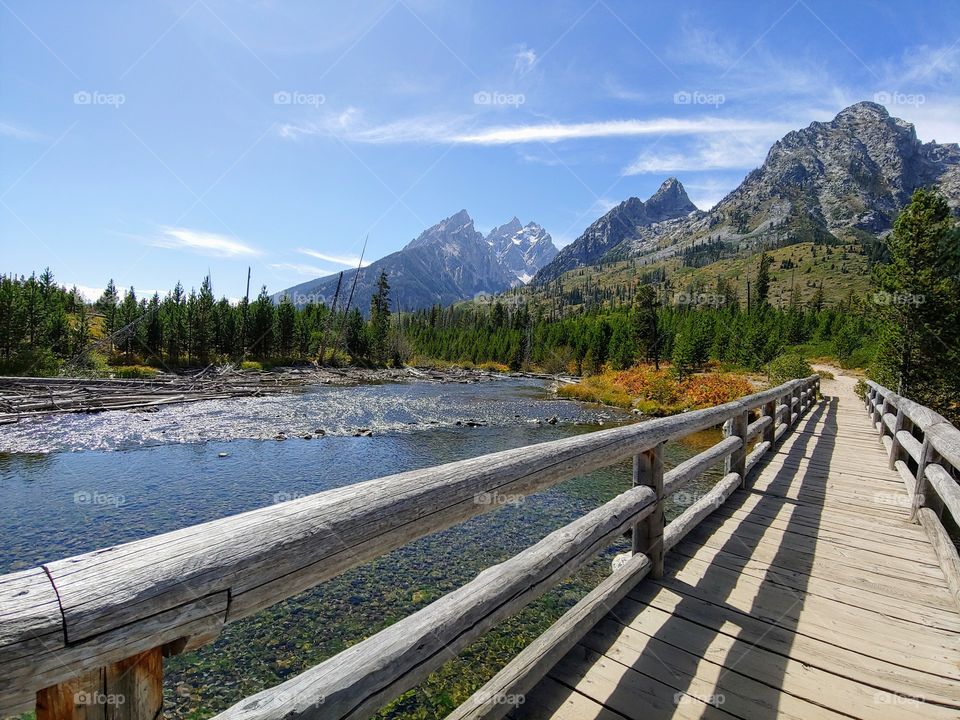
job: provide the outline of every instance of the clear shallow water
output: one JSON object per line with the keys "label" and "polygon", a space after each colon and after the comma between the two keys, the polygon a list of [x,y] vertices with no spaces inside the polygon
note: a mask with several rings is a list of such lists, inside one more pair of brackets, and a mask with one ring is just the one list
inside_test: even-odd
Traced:
{"label": "clear shallow water", "polygon": [[554,415],[564,424],[626,418],[625,414],[609,410],[587,410],[578,403],[549,398],[539,381],[503,379],[479,383],[442,385],[428,382],[394,383],[345,387],[315,386],[297,394],[256,398],[235,398],[161,407],[155,412],[116,411],[97,414],[67,414],[23,421],[0,429],[0,453],[43,453],[66,450],[119,450],[151,445],[245,439],[271,439],[279,433],[300,436],[323,429],[327,435],[349,436],[362,427],[378,432],[414,432],[436,426],[455,426],[456,422],[476,421],[499,427],[516,426],[520,420],[546,419]]}
{"label": "clear shallow water", "polygon": [[[156,413],[115,412],[38,421],[0,429],[0,526],[0,572],[6,572],[380,476],[577,434],[631,421],[629,414],[550,398],[538,381],[505,380],[467,385],[391,384],[343,388],[318,387],[296,396],[209,402],[163,409]],[[205,717],[248,695],[283,681],[416,610],[473,578],[484,567],[503,561],[630,486],[628,462],[561,485],[420,540],[225,629],[217,643],[166,662],[167,710],[174,717]],[[606,574],[612,554],[626,548],[621,541],[571,580],[489,634],[385,714],[390,717],[443,717]],[[670,467],[716,439],[716,433],[705,433],[685,444],[668,445],[666,465]],[[324,428],[328,436],[305,441],[296,435]],[[358,427],[372,428],[373,437],[352,437]],[[292,437],[286,441],[266,440],[281,430]],[[487,423],[479,428],[455,424],[470,420]],[[558,425],[541,422],[556,414]],[[672,503],[669,517],[681,509]]]}

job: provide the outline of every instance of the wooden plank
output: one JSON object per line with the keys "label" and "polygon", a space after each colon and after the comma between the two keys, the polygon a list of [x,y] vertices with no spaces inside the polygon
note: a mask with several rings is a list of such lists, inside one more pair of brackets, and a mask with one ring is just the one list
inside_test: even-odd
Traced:
{"label": "wooden plank", "polygon": [[703,701],[711,700],[710,696],[697,697],[637,672],[582,645],[578,645],[551,673],[550,677],[594,699],[615,711],[632,718],[684,720],[729,720],[735,716],[725,712],[721,708]]}
{"label": "wooden plank", "polygon": [[511,717],[537,720],[624,720],[627,716],[616,713],[573,689],[567,687],[549,677],[543,679],[536,689],[525,695],[523,703],[519,705]]}
{"label": "wooden plank", "polygon": [[[960,701],[956,684],[908,666],[891,662],[892,658],[880,659],[801,633],[795,633],[791,628],[762,620],[751,615],[666,588],[642,584],[621,603],[621,607],[634,606],[629,616],[618,610],[618,614],[626,618],[650,606],[672,615],[682,617],[705,628],[705,632],[722,632],[733,635],[738,639],[850,680],[908,697],[924,697],[929,702],[960,708]],[[896,658],[909,662],[908,650],[902,650]]]}
{"label": "wooden plank", "polygon": [[829,546],[836,548],[847,548],[868,553],[870,557],[878,556],[893,558],[909,568],[918,563],[934,568],[939,568],[938,560],[930,544],[906,543],[904,547],[864,534],[857,535],[831,532],[828,528],[821,528],[819,532],[807,526],[795,525],[788,520],[777,520],[741,514],[737,517],[713,517],[702,523],[703,529],[715,529],[747,538],[762,540],[781,539],[790,542],[795,541],[813,551]]}
{"label": "wooden plank", "polygon": [[[581,644],[645,676],[698,698],[713,698],[718,707],[738,718],[782,718],[786,720],[807,720],[815,718],[838,720],[846,716],[825,709],[813,703],[782,692],[778,685],[767,685],[747,675],[729,670],[720,663],[710,662],[705,655],[703,646],[711,643],[711,636],[700,633],[699,642],[694,642],[695,653],[656,637],[650,637],[609,620],[604,622],[585,637]],[[637,707],[634,715],[642,716],[644,708]],[[776,669],[781,663],[770,665]]]}
{"label": "wooden plank", "polygon": [[[896,704],[878,702],[878,695],[890,693],[808,665],[741,640],[732,634],[707,632],[703,627],[684,618],[648,606],[625,626],[609,617],[585,637],[584,644],[599,651],[602,647],[607,655],[648,674],[657,673],[658,658],[673,672],[690,675],[691,668],[675,663],[678,656],[682,661],[703,660],[692,669],[706,678],[715,678],[716,691],[724,694],[728,700],[723,708],[741,717],[780,717],[783,712],[808,717],[841,713],[845,716],[898,720],[902,718],[956,718],[956,710],[920,702]],[[748,693],[743,711],[738,712],[728,699],[743,694],[745,689]],[[790,703],[791,698],[799,699],[803,704]],[[750,707],[755,698],[760,707]]]}
{"label": "wooden plank", "polygon": [[[677,570],[659,583],[680,591],[751,613],[760,618],[769,618],[772,622],[795,623],[799,632],[808,627],[811,633],[837,628],[835,637],[849,637],[851,650],[864,644],[868,653],[877,652],[877,648],[888,647],[895,651],[899,640],[906,638],[914,652],[939,664],[953,652],[960,658],[960,635],[951,632],[914,624],[880,612],[863,609],[812,593],[799,593],[792,588],[763,581],[721,565],[687,561],[678,564]],[[960,675],[960,668],[934,668],[929,671]],[[879,624],[884,627],[883,634],[875,633]],[[828,635],[823,638],[833,642]]]}
{"label": "wooden plank", "polygon": [[756,492],[751,492],[734,504],[727,506],[721,514],[734,516],[738,513],[761,517],[777,518],[788,514],[791,522],[798,525],[802,523],[815,528],[823,526],[839,531],[843,529],[853,532],[888,535],[905,538],[913,542],[926,542],[926,536],[921,528],[908,522],[905,518],[868,516],[841,508],[832,509],[829,515],[824,515],[821,509],[784,501],[782,499]]}
{"label": "wooden plank", "polygon": [[796,570],[816,569],[827,572],[837,566],[868,571],[876,575],[895,580],[909,579],[909,581],[942,588],[947,586],[940,567],[917,563],[912,566],[903,561],[876,553],[818,543],[802,536],[772,529],[758,537],[743,526],[738,526],[735,532],[721,526],[717,528],[696,528],[690,536],[706,546],[720,548],[742,557],[752,557],[775,566]]}
{"label": "wooden plank", "polygon": [[751,558],[747,559],[709,547],[692,548],[682,545],[675,550],[677,555],[687,558],[686,563],[717,565],[759,580],[783,586],[797,592],[817,595],[859,608],[881,613],[919,624],[925,627],[934,627],[960,633],[960,617],[953,610],[952,601],[946,590],[935,600],[930,591],[919,593],[900,582],[883,586],[853,582],[842,573],[831,573],[826,578],[774,567]]}

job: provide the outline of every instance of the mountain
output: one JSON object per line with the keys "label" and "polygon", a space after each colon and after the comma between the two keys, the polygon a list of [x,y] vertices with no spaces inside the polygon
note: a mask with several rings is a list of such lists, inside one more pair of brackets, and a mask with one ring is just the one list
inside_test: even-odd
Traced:
{"label": "mountain", "polygon": [[526,283],[544,266],[555,258],[558,251],[545,229],[534,221],[523,226],[515,216],[510,222],[495,228],[485,238],[500,262],[522,283]]}
{"label": "mountain", "polygon": [[[367,314],[370,299],[381,271],[387,272],[394,307],[410,310],[438,304],[446,305],[484,295],[501,292],[521,283],[524,276],[529,277],[557,253],[549,234],[534,222],[522,227],[517,219],[497,228],[485,238],[474,226],[474,222],[465,209],[424,231],[400,250],[376,261],[359,271],[352,305]],[[273,296],[276,301],[287,295],[298,307],[310,302],[332,304],[339,275],[331,275],[294,286]],[[353,269],[344,272],[338,307],[344,307],[357,271]]]}
{"label": "mountain", "polygon": [[544,283],[555,279],[565,272],[575,268],[596,263],[605,255],[625,241],[636,237],[642,228],[669,220],[685,217],[697,211],[696,206],[691,202],[682,185],[676,178],[670,178],[645,202],[635,197],[625,200],[587,228],[579,238],[559,252],[554,260],[540,270],[534,278],[535,283]]}
{"label": "mountain", "polygon": [[[624,209],[639,202],[633,197],[591,225],[583,235],[540,272],[533,282],[552,280],[567,270],[601,262],[638,258],[646,265],[695,250],[698,244],[713,257],[743,256],[766,248],[787,246],[803,242],[855,242],[865,246],[883,237],[917,188],[934,186],[940,190],[955,209],[960,208],[960,147],[955,143],[920,142],[912,124],[891,116],[882,105],[863,101],[844,109],[830,122],[814,122],[805,128],[790,132],[771,147],[762,166],[750,172],[741,184],[710,210],[683,213],[685,193],[666,205],[658,221],[641,223],[631,214],[619,223],[620,233],[603,232],[613,219],[625,216]],[[648,217],[653,197],[642,208]],[[661,192],[676,180],[666,181]]]}

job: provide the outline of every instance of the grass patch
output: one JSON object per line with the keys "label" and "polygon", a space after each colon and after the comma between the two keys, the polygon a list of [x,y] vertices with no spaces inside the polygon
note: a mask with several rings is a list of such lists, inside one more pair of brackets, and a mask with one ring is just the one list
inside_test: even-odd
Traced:
{"label": "grass patch", "polygon": [[109,368],[108,373],[116,378],[129,379],[146,379],[155,377],[157,373],[156,368],[144,365],[123,365]]}
{"label": "grass patch", "polygon": [[651,366],[640,365],[623,371],[609,371],[585,378],[579,384],[562,386],[557,392],[562,397],[638,410],[645,414],[659,416],[675,414],[682,411],[702,408],[724,403],[751,393],[754,389],[748,380],[741,375],[719,372],[693,375],[680,380],[675,379],[667,370],[656,370]]}

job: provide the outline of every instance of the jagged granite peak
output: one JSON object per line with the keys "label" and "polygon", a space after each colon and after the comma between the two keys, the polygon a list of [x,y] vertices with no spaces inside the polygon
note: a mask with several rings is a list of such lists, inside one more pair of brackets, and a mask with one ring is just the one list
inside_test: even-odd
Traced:
{"label": "jagged granite peak", "polygon": [[658,191],[646,203],[635,197],[629,198],[612,209],[588,227],[579,238],[559,252],[554,260],[539,271],[533,281],[537,283],[549,282],[571,269],[595,263],[626,240],[636,237],[640,229],[661,222],[687,216],[697,210],[687,196],[682,184],[673,177],[662,184]]}
{"label": "jagged granite peak", "polygon": [[672,177],[664,181],[660,187],[644,204],[647,215],[651,222],[658,222],[683,216],[698,210],[689,198],[682,184],[676,178]]}
{"label": "jagged granite peak", "polygon": [[482,234],[475,230],[473,220],[464,208],[458,212],[425,230],[407,245],[405,249],[410,249],[438,243],[463,242],[474,243],[482,239]]}
{"label": "jagged granite peak", "polygon": [[520,220],[515,215],[511,220],[503,225],[493,228],[487,236],[487,241],[493,244],[493,239],[503,237],[510,237],[522,228],[523,226]]}
{"label": "jagged granite peak", "polygon": [[522,225],[518,218],[514,217],[511,221],[495,228],[485,238],[501,263],[522,283],[526,283],[544,266],[552,260],[558,252],[549,233],[537,223],[533,222]]}
{"label": "jagged granite peak", "polygon": [[[366,314],[369,310],[369,301],[381,271],[387,273],[394,308],[412,310],[437,304],[446,305],[484,295],[502,292],[524,282],[557,253],[548,232],[534,222],[523,227],[517,217],[497,228],[485,238],[474,226],[474,222],[466,210],[461,210],[424,231],[401,250],[380,259],[359,271],[354,297],[354,306]],[[336,290],[338,274],[296,285],[275,295],[277,301],[286,294],[300,307],[308,302],[331,304]],[[358,270],[352,269],[344,272],[344,281],[338,305],[341,309]]]}

